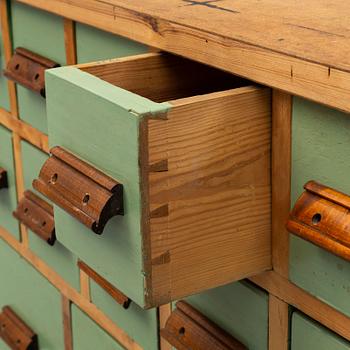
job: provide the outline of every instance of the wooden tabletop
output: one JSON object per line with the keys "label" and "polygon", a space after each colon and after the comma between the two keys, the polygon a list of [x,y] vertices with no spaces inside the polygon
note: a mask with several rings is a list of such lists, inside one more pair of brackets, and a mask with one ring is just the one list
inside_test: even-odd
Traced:
{"label": "wooden tabletop", "polygon": [[203,62],[245,77],[257,82],[293,93],[350,112],[350,3],[343,0],[142,0],[18,0],[24,3],[30,4],[75,20],[142,42],[146,44]]}

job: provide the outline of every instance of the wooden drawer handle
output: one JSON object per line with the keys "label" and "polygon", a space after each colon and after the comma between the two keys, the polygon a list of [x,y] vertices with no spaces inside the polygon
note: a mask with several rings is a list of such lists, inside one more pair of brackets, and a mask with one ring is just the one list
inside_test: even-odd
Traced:
{"label": "wooden drawer handle", "polygon": [[17,209],[13,213],[14,217],[44,240],[50,245],[54,245],[56,239],[53,207],[41,198],[32,192],[28,190],[24,192],[24,196],[19,203]]}
{"label": "wooden drawer handle", "polygon": [[35,53],[19,46],[15,51],[6,68],[4,71],[4,75],[9,79],[33,91],[38,93],[45,98],[45,70],[48,69],[57,67],[61,66],[59,64],[53,61]]}
{"label": "wooden drawer handle", "polygon": [[79,260],[78,263],[79,268],[83,271],[92,279],[102,288],[119,304],[125,309],[128,309],[132,301],[125,295],[105,279],[81,260]]}
{"label": "wooden drawer handle", "polygon": [[338,256],[350,261],[350,196],[347,195],[313,181],[310,181],[304,185],[305,190],[297,201],[290,215],[287,225],[288,231],[299,236],[304,239],[309,241],[316,245],[325,249]]}
{"label": "wooden drawer handle", "polygon": [[19,317],[9,306],[4,306],[0,315],[0,336],[5,343],[13,350],[38,350],[38,340],[37,336],[29,326],[23,321]]}
{"label": "wooden drawer handle", "polygon": [[39,178],[33,181],[33,187],[93,231],[98,234],[102,234],[105,226],[109,219],[116,215],[123,215],[123,186],[115,180],[104,174],[92,166],[60,147],[55,147],[51,149],[51,157],[45,162],[40,171]]}
{"label": "wooden drawer handle", "polygon": [[187,303],[183,301],[176,302],[176,308],[169,317],[166,323],[165,328],[161,330],[161,336],[165,339],[178,350],[186,350],[190,349],[195,350],[243,350],[247,348],[237,340],[208,319]]}
{"label": "wooden drawer handle", "polygon": [[8,188],[8,183],[7,174],[6,170],[0,167],[0,189],[7,188]]}

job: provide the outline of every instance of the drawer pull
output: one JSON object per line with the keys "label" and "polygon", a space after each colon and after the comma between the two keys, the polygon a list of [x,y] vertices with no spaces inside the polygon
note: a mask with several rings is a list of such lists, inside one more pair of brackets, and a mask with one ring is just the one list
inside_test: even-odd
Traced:
{"label": "drawer pull", "polygon": [[350,196],[347,195],[313,181],[310,181],[304,185],[305,190],[295,204],[287,223],[287,229],[292,233],[347,260],[350,260]]}
{"label": "drawer pull", "polygon": [[7,174],[6,170],[0,167],[0,189],[7,188],[8,188],[8,183]]}
{"label": "drawer pull", "polygon": [[123,186],[115,180],[104,174],[89,164],[83,161],[60,147],[55,147],[51,149],[51,157],[45,162],[40,171],[39,178],[33,181],[33,187],[97,234],[102,234],[105,226],[110,218],[116,215],[123,215]]}
{"label": "drawer pull", "polygon": [[59,64],[53,61],[21,47],[17,47],[11,59],[8,63],[7,67],[4,71],[4,75],[9,79],[33,91],[38,93],[45,98],[45,70],[48,69],[57,67],[61,66]]}
{"label": "drawer pull", "polygon": [[83,262],[79,260],[78,263],[79,268],[83,271],[92,279],[102,288],[119,304],[125,309],[128,309],[132,301],[125,295],[95,271],[86,264]]}
{"label": "drawer pull", "polygon": [[12,309],[8,306],[4,306],[0,315],[0,336],[5,343],[13,350],[38,350],[38,340],[37,336],[30,327],[26,325]]}
{"label": "drawer pull", "polygon": [[183,301],[176,302],[176,308],[172,313],[168,319],[165,326],[161,331],[161,336],[165,339],[178,350],[185,350],[189,349],[198,350],[205,350],[209,349],[214,350],[243,350],[247,348],[237,340],[223,330],[187,303]]}
{"label": "drawer pull", "polygon": [[13,213],[14,217],[44,240],[50,245],[53,246],[56,240],[53,207],[41,198],[32,192],[28,190],[24,192],[24,196],[19,203],[17,209]]}

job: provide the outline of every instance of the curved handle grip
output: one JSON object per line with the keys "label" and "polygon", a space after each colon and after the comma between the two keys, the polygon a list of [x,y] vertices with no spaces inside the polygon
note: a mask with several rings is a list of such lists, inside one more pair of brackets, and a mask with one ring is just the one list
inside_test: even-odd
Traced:
{"label": "curved handle grip", "polygon": [[105,226],[109,219],[116,215],[123,215],[123,186],[116,181],[82,160],[60,147],[55,147],[51,149],[51,157],[45,162],[40,171],[39,178],[33,181],[33,187],[93,231],[98,234],[102,234]]}
{"label": "curved handle grip", "polygon": [[161,336],[177,349],[180,350],[194,349],[199,350],[205,350],[209,349],[214,350],[243,350],[247,349],[244,345],[230,335],[208,319],[187,303],[183,301],[179,301],[176,305],[176,309],[171,314],[166,323],[165,328],[161,330]]}
{"label": "curved handle grip", "polygon": [[323,248],[338,256],[350,261],[350,196],[318,183],[313,180],[304,185],[305,190],[295,204],[287,223],[287,230],[314,244]]}
{"label": "curved handle grip", "polygon": [[15,51],[6,68],[4,71],[4,76],[13,81],[33,91],[38,93],[45,98],[45,70],[48,69],[57,67],[61,66],[59,64],[53,61],[35,53],[19,46]]}

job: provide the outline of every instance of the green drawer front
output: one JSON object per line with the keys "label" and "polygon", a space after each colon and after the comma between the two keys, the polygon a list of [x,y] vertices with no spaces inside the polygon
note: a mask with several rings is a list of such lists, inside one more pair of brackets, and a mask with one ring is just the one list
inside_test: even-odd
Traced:
{"label": "green drawer front", "polygon": [[[92,320],[84,313],[74,305],[72,305],[72,320],[73,342],[73,346],[74,350],[95,350],[99,349],[108,350],[121,350],[124,348],[118,343],[102,329]],[[153,350],[153,348],[149,348],[149,350]]]}
{"label": "green drawer front", "polygon": [[12,138],[11,133],[6,129],[0,126],[0,167],[4,168],[7,171],[8,187],[0,190],[0,226],[4,227],[8,231],[11,233],[18,239],[20,238],[19,230],[19,226],[17,220],[12,216],[12,212],[16,209],[17,205],[17,198],[15,176],[15,172],[13,150]]}
{"label": "green drawer front", "polygon": [[1,29],[0,31],[0,107],[9,111],[10,110],[9,95],[7,84],[7,80],[3,75],[2,73],[5,68],[6,67],[4,54],[3,39]]}
{"label": "green drawer front", "polygon": [[[343,192],[350,194],[350,184],[349,180],[350,166],[349,156],[350,140],[349,132],[350,128],[350,116],[345,114],[299,98],[294,98],[293,109],[293,128],[292,133],[293,137],[292,186],[292,206],[303,191],[303,185],[310,180],[314,180]],[[290,277],[293,282],[317,297],[350,316],[350,263],[298,237],[291,235],[290,268]]]}
{"label": "green drawer front", "polygon": [[295,311],[292,315],[291,340],[291,350],[311,350],[315,349],[320,350],[346,350],[350,349],[350,343],[344,339],[333,333],[319,324],[303,315]]}
{"label": "green drawer front", "polygon": [[[0,306],[8,305],[38,334],[39,340],[39,346],[41,350],[60,350],[64,349],[63,321],[62,316],[61,298],[59,292],[39,273],[35,270],[3,241],[0,239],[0,274],[1,278],[0,299]],[[5,346],[0,349],[8,349]]]}
{"label": "green drawer front", "polygon": [[242,281],[207,291],[198,295],[193,296],[186,299],[189,303],[230,334],[251,350],[268,350],[268,294],[254,286],[248,282]]}
{"label": "green drawer front", "polygon": [[[12,24],[13,46],[15,48],[21,46],[50,59],[64,65],[66,61],[64,38],[64,28],[63,19],[51,14],[17,2],[18,1],[12,1],[11,13],[12,17]],[[47,123],[46,116],[45,99],[39,95],[21,86],[17,86],[19,109],[20,118],[46,134],[47,132]]]}
{"label": "green drawer front", "polygon": [[120,57],[137,54],[144,53],[148,51],[147,47],[143,45],[125,38],[106,32],[97,29],[83,24],[77,23],[76,28],[77,57],[78,63],[83,63]]}
{"label": "green drawer front", "polygon": [[125,215],[112,218],[106,226],[102,235],[97,235],[57,206],[54,207],[57,239],[85,262],[139,305],[144,306],[144,279],[142,262],[141,235],[141,202],[139,164],[139,125],[142,113],[167,109],[168,104],[158,104],[107,83],[100,79],[72,67],[52,69],[46,75],[50,146],[59,145],[85,160],[123,184],[124,188],[124,207]]}
{"label": "green drawer front", "polygon": [[110,318],[116,325],[124,330],[134,340],[145,349],[152,349],[156,350],[158,347],[158,326],[157,311],[156,309],[146,310],[142,309],[136,304],[132,302],[127,310],[120,305],[98,285],[92,280],[90,286],[92,302]]}
{"label": "green drawer front", "polygon": [[[79,287],[79,271],[77,265],[77,259],[74,254],[57,241],[55,242],[54,246],[50,246],[29,229],[29,245],[31,250],[32,250],[52,268],[64,278],[69,284],[78,289]],[[33,179],[37,177],[41,167],[47,158],[47,155],[23,140],[21,144],[22,148],[23,170],[24,175],[25,189],[29,189],[33,191],[32,184]]]}

